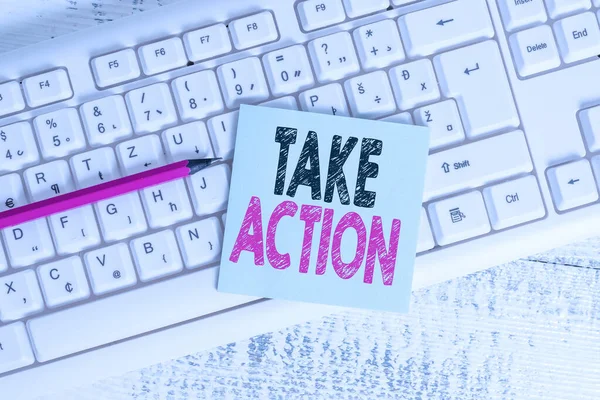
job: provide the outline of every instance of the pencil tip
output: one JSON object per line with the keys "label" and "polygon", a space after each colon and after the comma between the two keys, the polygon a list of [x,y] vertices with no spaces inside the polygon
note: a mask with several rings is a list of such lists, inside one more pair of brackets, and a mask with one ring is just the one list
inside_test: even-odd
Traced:
{"label": "pencil tip", "polygon": [[189,160],[188,159],[188,164],[187,166],[190,170],[190,175],[192,175],[208,167],[214,163],[218,161],[222,160],[222,158],[217,158],[193,159]]}

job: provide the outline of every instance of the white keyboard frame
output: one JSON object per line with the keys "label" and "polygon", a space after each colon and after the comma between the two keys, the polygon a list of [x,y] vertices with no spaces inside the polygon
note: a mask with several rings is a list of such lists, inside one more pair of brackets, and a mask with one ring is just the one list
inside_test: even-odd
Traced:
{"label": "white keyboard frame", "polygon": [[[349,30],[367,24],[447,1],[421,1],[390,11],[348,21],[339,25],[304,34],[299,26],[293,0],[229,0],[225,3],[206,0],[187,0],[132,17],[18,50],[0,57],[0,82],[18,79],[61,67],[68,70],[74,94],[69,100],[23,112],[0,119],[0,127],[66,107],[76,107],[85,102],[113,94],[122,94],[134,89],[206,69],[253,55],[257,55],[344,30]],[[516,74],[502,21],[494,0],[487,0],[500,47],[528,143],[547,211],[546,217],[535,222],[421,254],[417,259],[413,287],[417,289],[556,247],[600,233],[600,202],[560,214],[555,211],[545,174],[547,168],[588,156],[577,118],[578,111],[600,103],[600,80],[594,78],[600,75],[600,61],[586,62],[523,80]],[[3,398],[21,398],[37,396],[143,367],[155,363],[323,316],[340,309],[334,307],[269,300],[221,312],[44,364],[0,376],[0,390]],[[266,9],[273,10],[280,35],[279,41],[245,51],[235,52],[201,63],[101,90],[97,88],[89,65],[91,59],[104,54],[166,38],[201,27],[257,13]]]}

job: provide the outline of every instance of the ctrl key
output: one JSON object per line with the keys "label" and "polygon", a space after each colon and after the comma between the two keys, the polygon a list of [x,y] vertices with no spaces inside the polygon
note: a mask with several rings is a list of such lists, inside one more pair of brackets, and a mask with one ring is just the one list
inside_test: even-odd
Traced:
{"label": "ctrl key", "polygon": [[18,322],[7,326],[0,327],[0,374],[10,371],[32,364],[35,360],[33,354],[27,335],[24,323]]}
{"label": "ctrl key", "polygon": [[563,211],[591,203],[599,199],[598,193],[590,165],[589,160],[582,159],[577,161],[548,169],[547,175],[555,205],[558,211]]}

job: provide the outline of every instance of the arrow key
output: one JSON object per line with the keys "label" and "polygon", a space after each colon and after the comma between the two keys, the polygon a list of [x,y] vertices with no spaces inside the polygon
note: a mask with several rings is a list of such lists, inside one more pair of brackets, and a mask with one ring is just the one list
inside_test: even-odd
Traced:
{"label": "arrow key", "polygon": [[[564,211],[597,201],[599,197],[589,161],[585,159],[580,160],[549,169],[547,175],[556,208],[559,211]],[[597,161],[593,163],[597,166]]]}
{"label": "arrow key", "polygon": [[79,257],[75,256],[69,258],[43,265],[38,268],[38,273],[41,283],[42,291],[48,307],[57,307],[66,304],[82,300],[90,296],[90,292],[82,262]]}

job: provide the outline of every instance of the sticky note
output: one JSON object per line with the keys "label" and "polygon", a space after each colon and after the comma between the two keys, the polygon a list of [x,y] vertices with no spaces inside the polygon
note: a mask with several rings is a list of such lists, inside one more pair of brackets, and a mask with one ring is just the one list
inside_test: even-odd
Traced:
{"label": "sticky note", "polygon": [[223,292],[351,307],[402,312],[408,311],[421,207],[429,137],[428,128],[377,121],[244,105],[240,110],[233,163],[229,200],[217,290]]}

